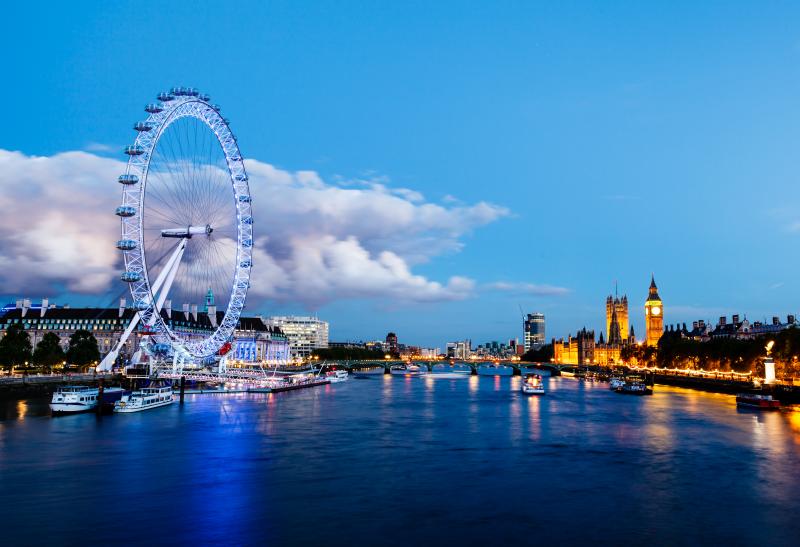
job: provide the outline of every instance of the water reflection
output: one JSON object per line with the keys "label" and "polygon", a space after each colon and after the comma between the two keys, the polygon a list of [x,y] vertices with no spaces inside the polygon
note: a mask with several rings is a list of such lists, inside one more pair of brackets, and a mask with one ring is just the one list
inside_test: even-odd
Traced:
{"label": "water reflection", "polygon": [[[533,533],[542,543],[584,544],[602,537],[615,544],[650,542],[660,544],[749,543],[792,544],[800,530],[800,475],[800,412],[773,413],[737,412],[732,397],[658,387],[653,397],[627,397],[612,392],[602,383],[589,385],[571,378],[545,378],[546,396],[522,395],[519,378],[453,380],[386,376],[279,394],[223,396],[189,395],[186,404],[127,416],[97,418],[91,414],[54,420],[46,416],[46,401],[10,402],[3,407],[11,418],[0,424],[0,498],[26,492],[4,508],[4,542],[11,544],[45,543],[46,534],[79,534],[87,522],[73,517],[103,508],[105,518],[93,524],[92,538],[103,544],[113,542],[124,519],[150,511],[187,525],[159,528],[159,539],[173,543],[270,544],[489,544]],[[546,513],[547,524],[509,521],[507,534],[494,525],[521,507],[566,507]],[[409,499],[421,507],[447,507],[429,521],[409,512]],[[349,518],[321,518],[308,525],[310,515],[339,515],[344,507]],[[106,476],[102,489],[86,477]],[[70,496],[70,511],[63,511],[63,497]],[[777,533],[786,533],[790,540],[774,541]]]}
{"label": "water reflection", "polygon": [[17,419],[21,421],[24,420],[28,413],[28,406],[27,401],[21,400],[17,402],[16,409]]}

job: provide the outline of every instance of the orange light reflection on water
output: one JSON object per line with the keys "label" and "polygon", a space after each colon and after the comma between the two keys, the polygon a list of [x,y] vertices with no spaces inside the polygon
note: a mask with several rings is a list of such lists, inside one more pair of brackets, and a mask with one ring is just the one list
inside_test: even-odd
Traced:
{"label": "orange light reflection on water", "polygon": [[21,400],[17,402],[16,408],[17,418],[19,421],[23,421],[28,414],[29,411],[27,401]]}

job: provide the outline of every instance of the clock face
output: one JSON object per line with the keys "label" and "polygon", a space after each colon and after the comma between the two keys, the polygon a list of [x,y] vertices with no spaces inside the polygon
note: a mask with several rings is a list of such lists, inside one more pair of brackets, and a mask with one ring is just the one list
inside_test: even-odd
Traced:
{"label": "clock face", "polygon": [[654,306],[652,309],[652,314],[656,316],[660,315],[661,311],[661,308],[658,306]]}

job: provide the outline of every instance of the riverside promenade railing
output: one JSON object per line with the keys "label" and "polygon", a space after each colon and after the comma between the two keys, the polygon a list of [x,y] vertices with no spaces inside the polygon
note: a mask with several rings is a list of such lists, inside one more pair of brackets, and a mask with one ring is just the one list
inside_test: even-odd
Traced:
{"label": "riverside promenade railing", "polygon": [[16,374],[0,376],[0,385],[33,384],[59,383],[66,382],[83,382],[101,380],[112,380],[116,376],[112,374],[102,374],[96,375],[92,373],[69,373],[67,374],[40,374],[28,375]]}

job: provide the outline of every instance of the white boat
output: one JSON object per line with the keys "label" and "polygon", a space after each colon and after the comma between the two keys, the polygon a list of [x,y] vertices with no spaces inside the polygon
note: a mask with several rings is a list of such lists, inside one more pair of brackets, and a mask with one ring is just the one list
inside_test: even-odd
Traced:
{"label": "white boat", "polygon": [[391,367],[390,372],[393,375],[418,376],[427,374],[427,370],[415,364],[408,364],[406,365],[397,365]]}
{"label": "white boat", "polygon": [[541,380],[541,377],[537,375],[529,375],[523,380],[522,385],[522,389],[523,393],[535,395],[544,395],[545,393],[544,387]]}
{"label": "white boat", "polygon": [[[95,409],[100,402],[99,388],[95,387],[81,386],[64,386],[57,389],[53,394],[50,405],[50,409],[54,415],[77,413],[89,411]],[[123,392],[122,388],[114,387],[104,388],[102,399],[102,403],[112,404],[122,396]]]}
{"label": "white boat", "polygon": [[625,384],[625,380],[623,378],[613,377],[609,380],[609,385],[610,389],[615,391],[616,390],[621,387]]}
{"label": "white boat", "polygon": [[130,394],[123,395],[120,401],[115,403],[114,412],[119,413],[129,413],[142,411],[171,404],[174,400],[172,387],[169,386],[165,387],[159,387],[143,388]]}
{"label": "white boat", "polygon": [[349,377],[348,372],[345,370],[339,369],[341,370],[336,370],[327,372],[325,376],[329,381],[331,383],[338,383],[347,381]]}

